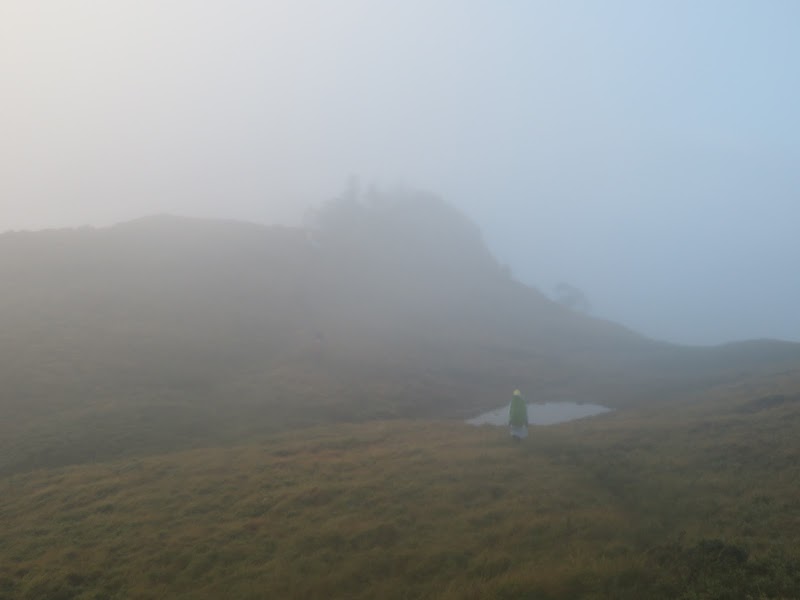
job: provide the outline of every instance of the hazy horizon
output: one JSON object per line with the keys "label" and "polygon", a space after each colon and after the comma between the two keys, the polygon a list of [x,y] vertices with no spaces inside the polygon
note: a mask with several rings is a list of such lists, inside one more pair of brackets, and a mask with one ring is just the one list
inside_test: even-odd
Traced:
{"label": "hazy horizon", "polygon": [[706,344],[765,337],[800,341],[800,279],[796,275],[800,139],[800,75],[793,67],[800,45],[794,31],[800,7],[792,2],[581,2],[316,2],[115,2],[34,3],[10,0],[0,5],[0,81],[4,108],[0,115],[0,231],[109,224],[160,213],[299,225],[308,209],[340,193],[350,175],[388,187],[398,182],[436,193],[476,220],[492,252],[522,281],[550,294],[560,281],[584,291],[595,315],[614,320],[652,337],[676,342]]}

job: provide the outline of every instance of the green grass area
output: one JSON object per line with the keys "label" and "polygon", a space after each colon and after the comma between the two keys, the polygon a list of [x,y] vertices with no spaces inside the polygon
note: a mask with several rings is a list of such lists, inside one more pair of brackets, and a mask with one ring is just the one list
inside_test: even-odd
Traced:
{"label": "green grass area", "polygon": [[433,421],[380,421],[304,429],[264,436],[242,444],[17,473],[0,479],[0,599],[203,598],[686,598],[800,598],[800,494],[800,454],[796,442],[800,427],[800,404],[788,388],[766,401],[757,386],[720,392],[700,402],[625,411],[554,427],[535,427],[525,443],[513,444],[503,429]]}
{"label": "green grass area", "polygon": [[[800,425],[800,344],[761,340],[709,348],[676,346],[648,339],[613,323],[575,313],[516,281],[491,257],[474,225],[436,198],[399,195],[374,204],[332,203],[315,229],[272,228],[240,223],[155,217],[106,229],[0,235],[0,313],[0,600],[258,598],[629,598],[800,598],[798,460]],[[527,442],[515,445],[501,428],[472,428],[459,421],[497,406],[517,386],[533,401],[584,400],[620,410],[596,419],[534,430]]]}

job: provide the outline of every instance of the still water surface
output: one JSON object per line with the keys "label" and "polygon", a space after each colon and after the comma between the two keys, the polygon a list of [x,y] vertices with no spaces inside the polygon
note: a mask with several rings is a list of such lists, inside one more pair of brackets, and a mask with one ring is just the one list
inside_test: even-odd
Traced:
{"label": "still water surface", "polygon": [[[531,403],[527,405],[529,422],[535,425],[550,425],[601,414],[612,410],[601,405],[570,402],[555,402],[542,404]],[[509,405],[502,407],[480,415],[472,419],[467,420],[467,423],[475,425],[494,425],[503,426],[508,424]]]}

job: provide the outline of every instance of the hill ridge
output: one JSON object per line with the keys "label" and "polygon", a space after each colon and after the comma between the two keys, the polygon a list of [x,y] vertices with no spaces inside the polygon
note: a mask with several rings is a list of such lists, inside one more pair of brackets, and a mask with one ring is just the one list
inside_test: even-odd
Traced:
{"label": "hill ridge", "polygon": [[[614,323],[573,312],[510,278],[490,255],[474,225],[435,199],[367,205],[339,201],[309,229],[157,215],[102,229],[0,235],[0,278],[5,284],[0,303],[0,380],[5,382],[0,408],[1,470],[85,460],[99,446],[114,454],[190,446],[206,434],[226,439],[234,435],[337,421],[430,416],[460,418],[503,404],[509,389],[521,386],[532,400],[577,399],[618,407],[680,397],[711,386],[794,367],[800,362],[800,345],[757,341],[717,348],[682,347],[651,340]],[[73,441],[56,438],[57,422],[76,430]],[[50,440],[44,445],[29,442],[37,437]]]}

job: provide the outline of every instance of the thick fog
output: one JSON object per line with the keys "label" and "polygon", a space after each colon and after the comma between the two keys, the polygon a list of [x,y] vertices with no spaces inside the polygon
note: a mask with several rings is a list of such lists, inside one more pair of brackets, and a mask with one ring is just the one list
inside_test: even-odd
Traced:
{"label": "thick fog", "polygon": [[792,1],[445,1],[288,1],[2,0],[0,18],[0,230],[107,224],[161,212],[293,224],[301,223],[308,208],[337,194],[351,175],[389,187],[398,182],[436,192],[477,221],[492,251],[520,279],[552,295],[561,282],[582,293],[591,311],[663,340],[704,344],[759,337],[800,340],[799,224],[800,220],[800,71],[799,4]]}

